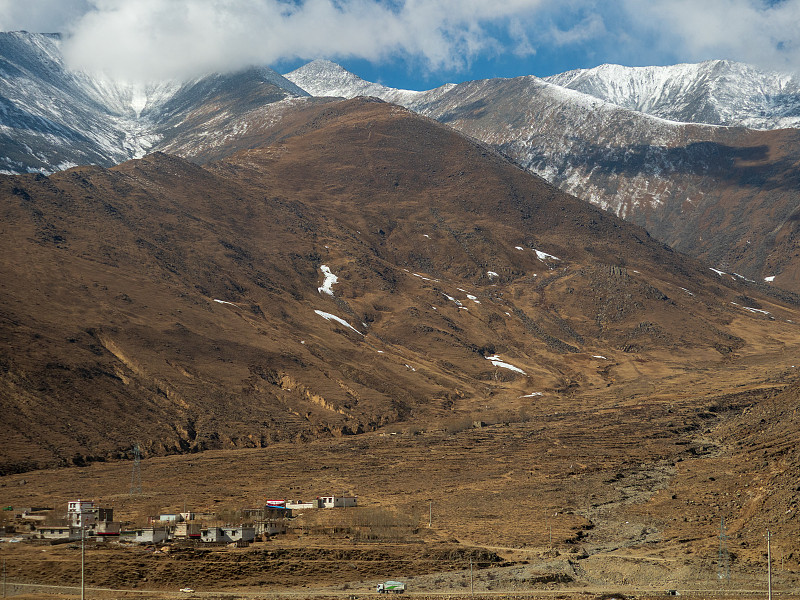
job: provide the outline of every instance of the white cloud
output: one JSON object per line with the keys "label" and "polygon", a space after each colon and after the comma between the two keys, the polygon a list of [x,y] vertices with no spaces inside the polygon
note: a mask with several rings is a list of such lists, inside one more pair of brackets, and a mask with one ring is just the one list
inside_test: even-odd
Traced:
{"label": "white cloud", "polygon": [[510,18],[534,14],[543,0],[508,0],[499,4],[474,0],[269,0],[92,0],[93,8],[72,26],[64,46],[66,59],[72,66],[103,71],[125,78],[160,78],[198,74],[203,72],[234,69],[254,64],[270,64],[283,59],[327,57],[337,58],[360,58],[375,61],[398,56],[419,62],[428,70],[461,68],[481,52],[498,51],[497,33],[507,38]]}
{"label": "white cloud", "polygon": [[800,0],[702,0],[661,0],[654,2],[643,0],[623,0],[624,7],[639,31],[638,41],[645,42],[649,36],[653,46],[660,52],[686,62],[722,58],[746,62],[770,69],[800,71]]}
{"label": "white cloud", "polygon": [[0,31],[7,31],[26,30],[32,32],[43,32],[50,33],[63,31],[66,25],[81,17],[90,8],[89,0],[0,0]]}
{"label": "white cloud", "polygon": [[800,0],[521,0],[264,0],[0,0],[0,30],[58,31],[68,34],[63,47],[70,66],[103,71],[128,80],[185,77],[212,71],[231,71],[251,65],[323,57],[335,60],[365,59],[374,63],[406,61],[414,70],[426,73],[465,70],[478,58],[568,56],[582,63],[662,64],[728,58],[775,69],[800,71]]}
{"label": "white cloud", "polygon": [[549,37],[553,42],[559,46],[564,46],[573,45],[591,42],[603,36],[607,33],[603,18],[600,14],[594,13],[586,16],[579,21],[571,24],[568,29],[561,29],[557,27],[553,27],[549,33]]}

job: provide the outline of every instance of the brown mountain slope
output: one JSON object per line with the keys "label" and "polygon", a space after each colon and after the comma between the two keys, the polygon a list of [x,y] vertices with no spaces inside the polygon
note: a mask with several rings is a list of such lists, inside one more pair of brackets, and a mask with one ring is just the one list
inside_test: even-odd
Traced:
{"label": "brown mountain slope", "polygon": [[[540,174],[565,191],[588,200],[646,228],[652,235],[675,249],[701,259],[723,270],[739,273],[756,280],[774,276],[774,284],[796,292],[800,287],[800,264],[797,260],[796,221],[798,178],[798,130],[792,129],[767,131],[671,122],[594,101],[531,77],[468,82],[446,91],[431,91],[429,100],[410,100],[410,107],[491,145],[531,171]],[[247,111],[227,110],[229,123],[195,121],[178,129],[168,128],[168,137],[156,147],[160,150],[202,162],[229,155],[236,150],[257,147],[288,127],[296,107],[336,101],[330,98],[304,98],[252,108]]]}
{"label": "brown mountain slope", "polygon": [[740,273],[757,280],[773,276],[775,284],[796,292],[800,287],[800,263],[797,259],[796,224],[800,131],[793,129],[767,131],[671,122],[577,97],[564,98],[564,90],[529,77],[462,84],[421,108],[421,112],[489,144],[567,192],[588,200],[646,228],[652,235],[677,250],[698,257],[723,270]]}
{"label": "brown mountain slope", "polygon": [[[448,128],[389,104],[359,100],[307,106],[270,133],[274,144],[244,152],[204,168],[159,153],[112,169],[78,168],[53,175],[0,178],[2,217],[0,392],[6,434],[0,447],[5,471],[125,456],[136,441],[150,454],[268,445],[276,440],[359,432],[403,419],[432,426],[481,408],[510,413],[567,397],[615,403],[687,373],[755,371],[765,386],[762,358],[795,350],[797,307],[734,279],[722,276],[650,239],[642,230],[564,194]],[[693,378],[696,393],[729,385],[720,379]]]}

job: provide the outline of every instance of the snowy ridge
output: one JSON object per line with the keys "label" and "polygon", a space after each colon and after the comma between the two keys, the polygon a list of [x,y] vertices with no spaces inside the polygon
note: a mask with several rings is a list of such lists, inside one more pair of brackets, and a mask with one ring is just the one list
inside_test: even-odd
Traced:
{"label": "snowy ridge", "polygon": [[797,75],[761,71],[749,65],[716,59],[697,64],[683,64],[659,67],[628,67],[607,64],[592,69],[571,71],[546,78],[547,82],[585,93],[628,109],[675,121],[765,129],[774,129],[800,126],[800,79]]}
{"label": "snowy ridge", "polygon": [[[433,90],[427,92],[397,89],[366,81],[337,64],[327,60],[317,59],[283,76],[312,95],[351,98],[362,96],[370,96],[407,107],[415,106],[422,101],[429,101]],[[455,84],[447,84],[437,89],[441,94],[452,88]]]}
{"label": "snowy ridge", "polygon": [[[211,75],[188,81],[167,81],[136,83],[114,80],[103,75],[71,70],[64,65],[61,50],[61,37],[57,34],[33,34],[25,32],[0,32],[0,167],[0,173],[39,172],[48,173],[80,164],[97,164],[108,166],[133,158],[138,158],[151,151],[162,138],[169,121],[194,108],[204,99],[197,90],[213,95],[228,80],[236,80],[237,74],[229,76]],[[281,92],[278,98],[308,96],[304,91],[268,67],[252,69],[251,77],[274,87]]]}
{"label": "snowy ridge", "polygon": [[[800,126],[800,79],[797,75],[762,71],[745,64],[722,60],[660,67],[628,67],[607,64],[592,69],[571,71],[541,79],[533,76],[518,77],[514,80],[536,80],[540,85],[552,85],[551,94],[557,99],[559,90],[563,90],[562,100],[596,108],[598,101],[674,123],[693,123],[722,126],[739,126],[758,129],[774,129]],[[313,95],[352,98],[358,96],[374,96],[423,113],[452,90],[487,85],[492,86],[508,80],[494,79],[445,85],[429,91],[401,90],[366,81],[328,60],[315,60],[284,76]]]}

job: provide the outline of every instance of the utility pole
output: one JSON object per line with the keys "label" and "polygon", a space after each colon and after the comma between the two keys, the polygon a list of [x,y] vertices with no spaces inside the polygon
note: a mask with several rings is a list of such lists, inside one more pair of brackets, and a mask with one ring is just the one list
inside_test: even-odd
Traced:
{"label": "utility pole", "polygon": [[772,600],[772,585],[771,562],[771,532],[767,529],[767,549],[768,571],[768,600]]}
{"label": "utility pole", "polygon": [[475,596],[474,595],[474,587],[473,568],[473,564],[472,557],[470,557],[470,579],[471,595]]}
{"label": "utility pole", "polygon": [[80,517],[81,543],[81,600],[85,600],[85,545],[84,522],[82,509],[78,509],[81,510]]}
{"label": "utility pole", "polygon": [[432,526],[432,500],[430,500],[429,509],[429,523],[428,528],[431,528]]}

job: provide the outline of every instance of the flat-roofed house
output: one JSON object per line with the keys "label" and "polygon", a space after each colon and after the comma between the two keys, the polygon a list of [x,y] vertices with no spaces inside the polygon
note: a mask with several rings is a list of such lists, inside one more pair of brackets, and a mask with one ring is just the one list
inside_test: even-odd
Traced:
{"label": "flat-roofed house", "polygon": [[325,496],[323,497],[318,497],[317,500],[319,508],[336,508],[353,507],[357,506],[357,496]]}
{"label": "flat-roofed house", "polygon": [[255,527],[251,526],[224,526],[220,527],[210,527],[202,531],[202,542],[218,543],[249,542],[255,540]]}

